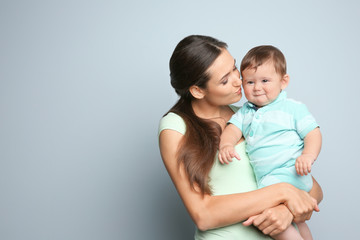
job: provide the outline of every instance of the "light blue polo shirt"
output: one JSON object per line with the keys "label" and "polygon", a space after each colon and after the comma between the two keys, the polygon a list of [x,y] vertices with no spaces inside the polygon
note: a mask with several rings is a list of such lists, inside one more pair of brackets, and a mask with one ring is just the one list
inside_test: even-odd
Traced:
{"label": "light blue polo shirt", "polygon": [[304,139],[307,134],[318,126],[314,118],[309,112],[306,106],[300,102],[291,99],[287,99],[286,91],[282,91],[276,100],[269,104],[260,108],[249,102],[245,103],[241,109],[235,113],[229,121],[241,130],[246,140],[246,149],[255,173],[259,188],[281,182],[287,182],[303,190],[308,191],[312,188],[312,179],[310,175],[305,176],[301,176],[296,173],[295,166],[296,158],[301,155],[304,145]]}

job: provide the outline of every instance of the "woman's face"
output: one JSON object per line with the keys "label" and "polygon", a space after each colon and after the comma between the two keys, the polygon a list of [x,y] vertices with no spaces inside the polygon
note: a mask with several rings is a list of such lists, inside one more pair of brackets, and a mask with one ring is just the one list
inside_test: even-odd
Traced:
{"label": "woman's face", "polygon": [[226,49],[224,49],[208,70],[210,77],[205,90],[205,94],[204,99],[210,104],[218,106],[223,105],[228,105],[239,101],[242,97],[241,86],[242,82],[240,78],[240,74],[235,64],[235,60]]}

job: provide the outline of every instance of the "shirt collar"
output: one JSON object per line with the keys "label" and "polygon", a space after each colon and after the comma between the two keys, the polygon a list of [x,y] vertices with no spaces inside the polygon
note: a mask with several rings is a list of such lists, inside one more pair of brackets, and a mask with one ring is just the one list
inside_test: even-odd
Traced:
{"label": "shirt collar", "polygon": [[[284,92],[283,89],[278,96],[274,101],[263,107],[262,108],[269,106],[271,106],[287,98],[287,94],[285,90]],[[252,108],[256,110],[260,109],[257,106],[250,102],[248,102],[250,108]]]}

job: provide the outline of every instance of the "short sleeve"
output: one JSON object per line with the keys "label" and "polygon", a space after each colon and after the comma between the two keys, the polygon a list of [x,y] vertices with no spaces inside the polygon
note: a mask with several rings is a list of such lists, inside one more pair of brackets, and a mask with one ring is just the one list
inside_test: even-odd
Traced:
{"label": "short sleeve", "polygon": [[160,123],[159,121],[158,135],[160,135],[161,131],[168,129],[177,131],[178,132],[184,135],[186,131],[186,125],[183,119],[178,115],[174,113],[170,112],[168,114],[161,118]]}
{"label": "short sleeve", "polygon": [[315,119],[308,110],[308,108],[303,104],[299,104],[299,106],[297,108],[294,117],[295,115],[295,126],[297,130],[298,133],[303,140],[307,134],[311,131],[319,126],[316,121]]}
{"label": "short sleeve", "polygon": [[234,125],[242,131],[243,131],[243,112],[241,112],[245,109],[243,108],[239,108],[238,111],[237,110],[233,116],[232,116],[228,122],[229,123],[233,124]]}

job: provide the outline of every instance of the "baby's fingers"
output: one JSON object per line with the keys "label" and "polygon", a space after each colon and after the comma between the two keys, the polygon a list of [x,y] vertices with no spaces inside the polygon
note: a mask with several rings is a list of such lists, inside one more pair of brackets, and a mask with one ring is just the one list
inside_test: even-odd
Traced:
{"label": "baby's fingers", "polygon": [[310,173],[311,171],[312,164],[310,162],[307,167],[307,172]]}
{"label": "baby's fingers", "polygon": [[223,162],[221,154],[219,152],[218,157],[218,158],[221,164],[224,164],[224,162]]}
{"label": "baby's fingers", "polygon": [[225,160],[228,165],[230,161],[231,163],[232,161],[232,154],[231,150],[226,149],[224,152],[223,158],[224,162]]}
{"label": "baby's fingers", "polygon": [[228,164],[226,156],[226,154],[222,153],[218,155],[219,160],[221,164]]}
{"label": "baby's fingers", "polygon": [[303,176],[303,169],[302,165],[300,161],[296,161],[295,166],[297,173],[298,174],[302,176]]}
{"label": "baby's fingers", "polygon": [[302,164],[302,168],[301,170],[303,174],[301,175],[308,175],[309,172],[310,174],[311,170],[311,165],[312,167],[311,163],[304,163]]}
{"label": "baby's fingers", "polygon": [[234,157],[239,160],[241,160],[240,156],[235,150],[234,154],[233,158]]}
{"label": "baby's fingers", "polygon": [[228,153],[226,152],[221,152],[223,153],[219,154],[219,161],[223,164],[229,164],[228,157]]}
{"label": "baby's fingers", "polygon": [[232,162],[232,154],[228,152],[227,151],[226,158],[227,164],[229,164],[229,162]]}

